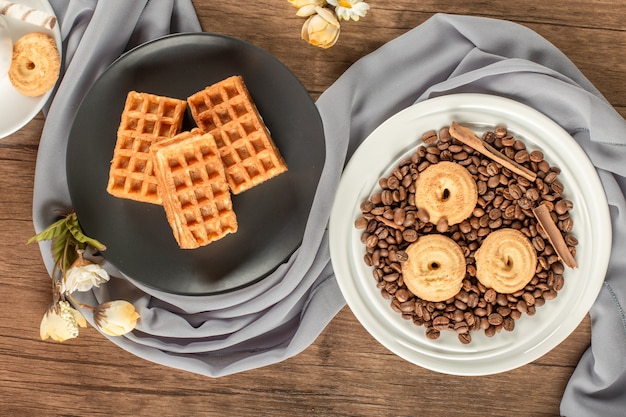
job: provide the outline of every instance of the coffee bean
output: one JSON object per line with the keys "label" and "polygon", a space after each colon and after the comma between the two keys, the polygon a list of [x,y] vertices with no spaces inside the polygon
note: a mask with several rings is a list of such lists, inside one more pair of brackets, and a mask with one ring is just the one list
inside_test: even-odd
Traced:
{"label": "coffee bean", "polygon": [[459,340],[462,344],[470,344],[472,339],[470,334],[469,332],[467,333],[460,333],[457,335]]}
{"label": "coffee bean", "polygon": [[513,331],[515,327],[515,320],[511,317],[506,317],[505,319],[504,317],[503,326],[504,330],[509,331]]}
{"label": "coffee bean", "polygon": [[377,246],[379,240],[377,236],[375,235],[369,235],[366,240],[366,246],[372,248]]}
{"label": "coffee bean", "polygon": [[[395,293],[395,297],[398,301],[402,303],[406,302],[410,298],[410,294],[408,290],[401,288],[402,289],[398,289]],[[411,310],[412,312],[414,309],[414,304]]]}
{"label": "coffee bean", "polygon": [[496,304],[500,306],[504,306],[508,305],[508,301],[506,295],[504,294],[498,293],[496,297]]}
{"label": "coffee bean", "polygon": [[461,322],[456,322],[453,326],[453,330],[456,331],[457,334],[465,334],[469,332],[469,326],[463,321],[459,321]]}
{"label": "coffee bean", "polygon": [[445,127],[440,128],[439,133],[439,142],[442,143],[448,143],[452,141],[452,138],[449,131],[449,128],[444,126]]}
{"label": "coffee bean", "polygon": [[496,291],[492,289],[488,289],[484,294],[484,298],[486,302],[491,304],[495,303],[497,296],[497,295]]}
{"label": "coffee bean", "polygon": [[432,340],[438,339],[440,336],[440,331],[432,327],[430,327],[426,329],[426,337]]}
{"label": "coffee bean", "polygon": [[567,212],[573,208],[573,203],[569,200],[563,199],[556,202],[554,208],[557,214],[560,215],[566,214]]}
{"label": "coffee bean", "polygon": [[536,251],[537,250],[539,252],[543,251],[545,248],[545,241],[540,236],[536,236],[532,239],[532,243]]}
{"label": "coffee bean", "polygon": [[526,306],[533,306],[535,302],[535,297],[530,293],[526,292],[524,293],[523,293],[521,299],[525,302]]}
{"label": "coffee bean", "polygon": [[553,290],[558,291],[559,291],[563,288],[564,282],[564,278],[562,275],[558,274],[555,277],[555,281],[553,286]]}
{"label": "coffee bean", "polygon": [[406,213],[405,209],[399,207],[393,210],[393,220],[395,224],[399,225],[403,225],[405,221],[406,217]]}
{"label": "coffee bean", "polygon": [[560,221],[558,225],[560,230],[563,232],[568,233],[572,231],[573,227],[573,221],[571,218],[567,218],[561,221]]}
{"label": "coffee bean", "polygon": [[512,136],[508,135],[503,137],[502,136],[501,142],[502,146],[507,147],[513,146],[515,142],[515,138]]}
{"label": "coffee bean", "polygon": [[398,262],[406,262],[408,259],[408,255],[404,250],[400,250],[395,253],[396,258]]}
{"label": "coffee bean", "polygon": [[546,291],[543,294],[543,298],[546,300],[551,300],[557,297],[557,291],[553,289]]}
{"label": "coffee bean", "polygon": [[432,323],[434,328],[440,331],[443,330],[447,329],[450,323],[450,319],[445,316],[439,316],[435,318],[434,318]]}
{"label": "coffee bean", "polygon": [[493,189],[497,188],[500,185],[501,181],[501,176],[500,174],[496,174],[494,175],[489,177],[487,181],[487,184],[488,188]]}
{"label": "coffee bean", "polygon": [[417,216],[421,222],[426,223],[427,223],[430,221],[430,217],[428,213],[425,209],[421,208],[419,208],[417,212]]}
{"label": "coffee bean", "polygon": [[[575,254],[578,241],[571,232],[573,222],[569,214],[574,205],[562,195],[564,188],[558,177],[560,170],[547,162],[540,150],[527,151],[523,142],[501,129],[499,138],[494,131],[483,133],[484,140],[505,154],[538,173],[536,181],[532,182],[516,174],[451,138],[446,127],[437,132],[431,131],[423,136],[429,143],[419,147],[408,157],[399,162],[388,177],[381,178],[378,184],[381,188],[360,204],[361,214],[355,218],[354,227],[362,231],[361,240],[365,247],[363,262],[372,269],[374,279],[382,297],[391,300],[391,308],[400,314],[403,319],[412,320],[415,325],[424,326],[428,338],[438,339],[442,330],[458,332],[460,343],[471,343],[471,332],[482,330],[490,337],[503,330],[512,331],[521,315],[534,315],[537,308],[555,297],[564,284],[564,268],[548,241],[544,231],[537,225],[531,208],[539,204],[546,205],[563,234],[570,251]],[[405,250],[421,234],[440,233],[448,236],[458,243],[467,260],[466,275],[461,292],[445,302],[425,302],[412,294],[405,286],[401,265],[409,259]],[[529,238],[538,256],[536,274],[524,289],[512,294],[500,294],[477,281],[473,255],[489,232],[503,227],[509,227],[519,230]],[[415,181],[423,170],[442,160],[453,161],[465,167],[475,178],[478,190],[478,203],[471,217],[456,225],[449,225],[445,219],[432,225],[429,214],[415,203]]]}
{"label": "coffee bean", "polygon": [[535,162],[541,162],[544,158],[543,152],[542,152],[539,150],[534,150],[530,152],[529,157],[530,161]]}
{"label": "coffee bean", "polygon": [[[402,313],[411,313],[415,310],[415,305],[413,301],[406,301],[402,302],[398,296],[398,291],[400,291],[403,289],[400,289],[396,291],[394,295],[396,299],[400,302],[399,306]],[[404,293],[401,294],[404,295]]]}
{"label": "coffee bean", "polygon": [[502,138],[506,136],[507,134],[508,133],[506,128],[502,126],[497,126],[494,130],[493,132],[497,138]]}
{"label": "coffee bean", "polygon": [[564,190],[564,186],[563,185],[560,181],[556,180],[550,184],[550,187],[553,192],[558,195],[562,194]]}
{"label": "coffee bean", "polygon": [[503,317],[498,313],[493,313],[488,316],[489,325],[490,324],[494,326],[495,326],[499,325],[503,323]]}
{"label": "coffee bean", "polygon": [[556,172],[552,171],[548,173],[547,173],[543,180],[543,182],[550,185],[551,184],[557,179],[558,175]]}
{"label": "coffee bean", "polygon": [[392,192],[388,189],[386,189],[381,192],[381,203],[386,206],[388,206],[392,204],[393,202]]}
{"label": "coffee bean", "polygon": [[425,155],[425,159],[432,164],[435,164],[439,162],[439,158],[438,154],[431,153],[428,153]]}
{"label": "coffee bean", "polygon": [[520,187],[516,184],[515,183],[510,185],[508,189],[511,199],[515,200],[519,200],[522,196],[522,191]]}
{"label": "coffee bean", "polygon": [[448,222],[446,218],[444,217],[443,217],[439,219],[437,223],[436,228],[439,233],[444,233],[448,231]]}
{"label": "coffee bean", "polygon": [[392,190],[393,190],[398,188],[400,184],[400,180],[395,176],[391,176],[387,181],[386,187]]}
{"label": "coffee bean", "polygon": [[366,228],[368,224],[368,220],[363,217],[364,216],[359,216],[355,221],[355,227],[358,229],[364,229]]}
{"label": "coffee bean", "polygon": [[540,195],[539,191],[535,188],[531,188],[526,191],[526,193],[525,197],[532,201],[538,201],[540,197]]}
{"label": "coffee bean", "polygon": [[387,282],[394,282],[398,279],[399,275],[398,273],[392,273],[383,276],[382,279]]}
{"label": "coffee bean", "polygon": [[565,236],[565,240],[566,242],[569,246],[577,246],[578,244],[578,239],[573,235],[569,234]]}
{"label": "coffee bean", "polygon": [[501,306],[496,309],[496,312],[502,316],[502,317],[506,317],[510,315],[511,313],[511,309],[507,306]]}
{"label": "coffee bean", "polygon": [[402,236],[403,240],[409,243],[412,243],[418,240],[418,232],[414,229],[407,229],[402,232]]}
{"label": "coffee bean", "polygon": [[424,144],[429,145],[435,143],[437,140],[437,133],[435,130],[431,130],[426,132],[422,135],[421,139]]}
{"label": "coffee bean", "polygon": [[522,164],[528,161],[529,161],[529,156],[527,151],[522,149],[515,153],[514,158],[515,162]]}

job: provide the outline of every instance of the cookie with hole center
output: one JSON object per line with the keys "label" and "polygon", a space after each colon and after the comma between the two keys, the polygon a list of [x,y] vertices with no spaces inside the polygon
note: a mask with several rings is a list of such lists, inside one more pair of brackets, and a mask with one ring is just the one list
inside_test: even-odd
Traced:
{"label": "cookie with hole center", "polygon": [[537,265],[537,254],[530,240],[521,231],[509,228],[492,231],[485,239],[475,254],[476,274],[477,279],[488,288],[492,288],[499,293],[511,294],[523,289],[534,277]]}
{"label": "cookie with hole center", "polygon": [[416,188],[415,197],[417,207],[422,208],[428,213],[430,222],[436,224],[444,217],[449,225],[458,224],[469,217],[476,206],[478,195],[477,185],[471,173],[465,167],[453,162],[443,161],[436,164],[431,165],[419,174],[415,184]]}
{"label": "cookie with hole center", "polygon": [[437,302],[446,300],[455,296],[461,289],[463,280],[466,274],[466,261],[463,251],[455,241],[445,235],[434,234],[422,236],[405,250],[409,258],[402,265],[402,272],[404,283],[413,294],[427,301]]}

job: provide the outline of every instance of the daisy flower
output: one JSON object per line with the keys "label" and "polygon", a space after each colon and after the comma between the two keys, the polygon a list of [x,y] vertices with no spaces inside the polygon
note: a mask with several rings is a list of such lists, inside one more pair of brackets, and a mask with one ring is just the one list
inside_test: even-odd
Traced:
{"label": "daisy flower", "polygon": [[339,19],[348,20],[353,19],[351,20],[358,21],[361,17],[365,17],[370,7],[367,3],[362,0],[328,0],[327,3],[335,7],[335,12]]}

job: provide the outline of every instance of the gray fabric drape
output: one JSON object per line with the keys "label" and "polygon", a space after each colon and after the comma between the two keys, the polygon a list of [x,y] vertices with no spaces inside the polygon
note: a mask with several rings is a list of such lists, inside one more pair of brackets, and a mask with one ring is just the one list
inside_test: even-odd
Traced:
{"label": "gray fabric drape", "polygon": [[[345,303],[333,275],[325,230],[332,200],[320,192],[314,203],[301,246],[289,260],[272,274],[255,285],[233,292],[211,296],[184,296],[168,294],[146,287],[123,275],[110,264],[104,263],[112,278],[108,284],[89,292],[74,294],[81,302],[92,305],[115,299],[124,299],[133,303],[142,317],[134,332],[123,337],[110,338],[113,342],[142,358],[188,371],[216,377],[266,365],[288,358],[308,347]],[[192,3],[188,0],[134,1],[130,2],[96,1],[68,2],[59,0],[52,2],[61,26],[65,54],[63,79],[48,110],[37,161],[33,208],[35,230],[40,231],[71,209],[65,171],[65,150],[74,115],[82,99],[98,76],[122,53],[141,43],[170,33],[201,31]],[[340,165],[332,161],[334,144],[327,144],[328,154],[325,171],[340,170]],[[51,272],[53,264],[48,242],[42,242],[41,248],[44,261]],[[338,174],[323,175],[319,187],[321,191],[330,189]],[[85,312],[88,320],[93,321],[89,313]]]}
{"label": "gray fabric drape", "polygon": [[414,103],[438,96],[457,93],[485,93],[511,98],[541,111],[568,131],[583,148],[598,170],[609,202],[613,228],[613,244],[610,264],[603,288],[591,311],[592,325],[592,344],[581,360],[564,393],[560,411],[566,416],[623,416],[626,409],[626,320],[624,314],[626,302],[626,233],[624,191],[626,187],[626,122],[565,55],[543,38],[529,29],[511,22],[482,18],[438,14],[413,30],[394,40],[354,64],[317,101],[330,141],[342,142],[346,162],[359,144],[379,125],[392,115]]}
{"label": "gray fabric drape", "polygon": [[[621,415],[626,407],[626,325],[622,306],[626,305],[626,260],[617,256],[626,250],[625,192],[626,123],[567,57],[530,29],[505,21],[439,14],[355,63],[317,101],[326,137],[326,161],[301,248],[282,267],[259,283],[234,293],[205,297],[174,296],[146,288],[108,266],[114,277],[108,284],[80,296],[82,301],[94,303],[121,298],[133,301],[142,317],[137,329],[129,335],[111,339],[114,343],[144,359],[209,376],[221,376],[273,363],[295,355],[311,344],[344,303],[335,281],[329,255],[326,227],[334,195],[344,164],[367,135],[390,116],[416,102],[444,94],[471,92],[499,95],[520,101],[546,114],[566,129],[585,150],[600,174],[610,204],[614,237],[611,262],[604,286],[592,310],[592,344],[576,370],[564,394],[561,409],[566,416]],[[190,1],[77,2],[51,1],[59,18],[64,41],[64,77],[48,110],[37,163],[33,209],[35,227],[38,232],[71,208],[65,176],[65,146],[73,116],[84,94],[104,68],[128,48],[167,33],[201,30]],[[42,255],[49,270],[53,266],[48,244],[41,244]]]}

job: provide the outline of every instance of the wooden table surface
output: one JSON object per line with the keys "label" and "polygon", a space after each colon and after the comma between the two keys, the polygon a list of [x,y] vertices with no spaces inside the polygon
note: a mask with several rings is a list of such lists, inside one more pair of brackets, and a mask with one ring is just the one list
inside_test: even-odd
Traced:
{"label": "wooden table surface", "polygon": [[[410,364],[386,350],[364,330],[347,306],[342,310],[310,347],[297,356],[274,365],[218,379],[212,379],[150,363],[120,349],[89,327],[78,338],[62,344],[40,340],[38,330],[42,313],[50,301],[49,278],[36,245],[24,245],[33,232],[31,209],[36,156],[45,118],[40,114],[24,128],[0,142],[0,416],[103,416],[116,415],[187,416],[557,416],[564,388],[590,340],[590,321],[587,317],[573,334],[551,352],[526,366],[501,374],[481,377],[462,377],[439,374]],[[484,16],[515,21],[533,29],[561,49],[621,113],[626,115],[626,59],[626,10],[621,0],[566,0],[484,1],[466,2],[447,0],[371,0],[371,12],[362,21],[343,23],[339,43],[325,51],[300,41],[301,20],[287,0],[261,0],[253,2],[194,1],[204,31],[228,34],[253,43],[267,50],[294,72],[315,99],[356,60],[411,29],[438,12]]]}

